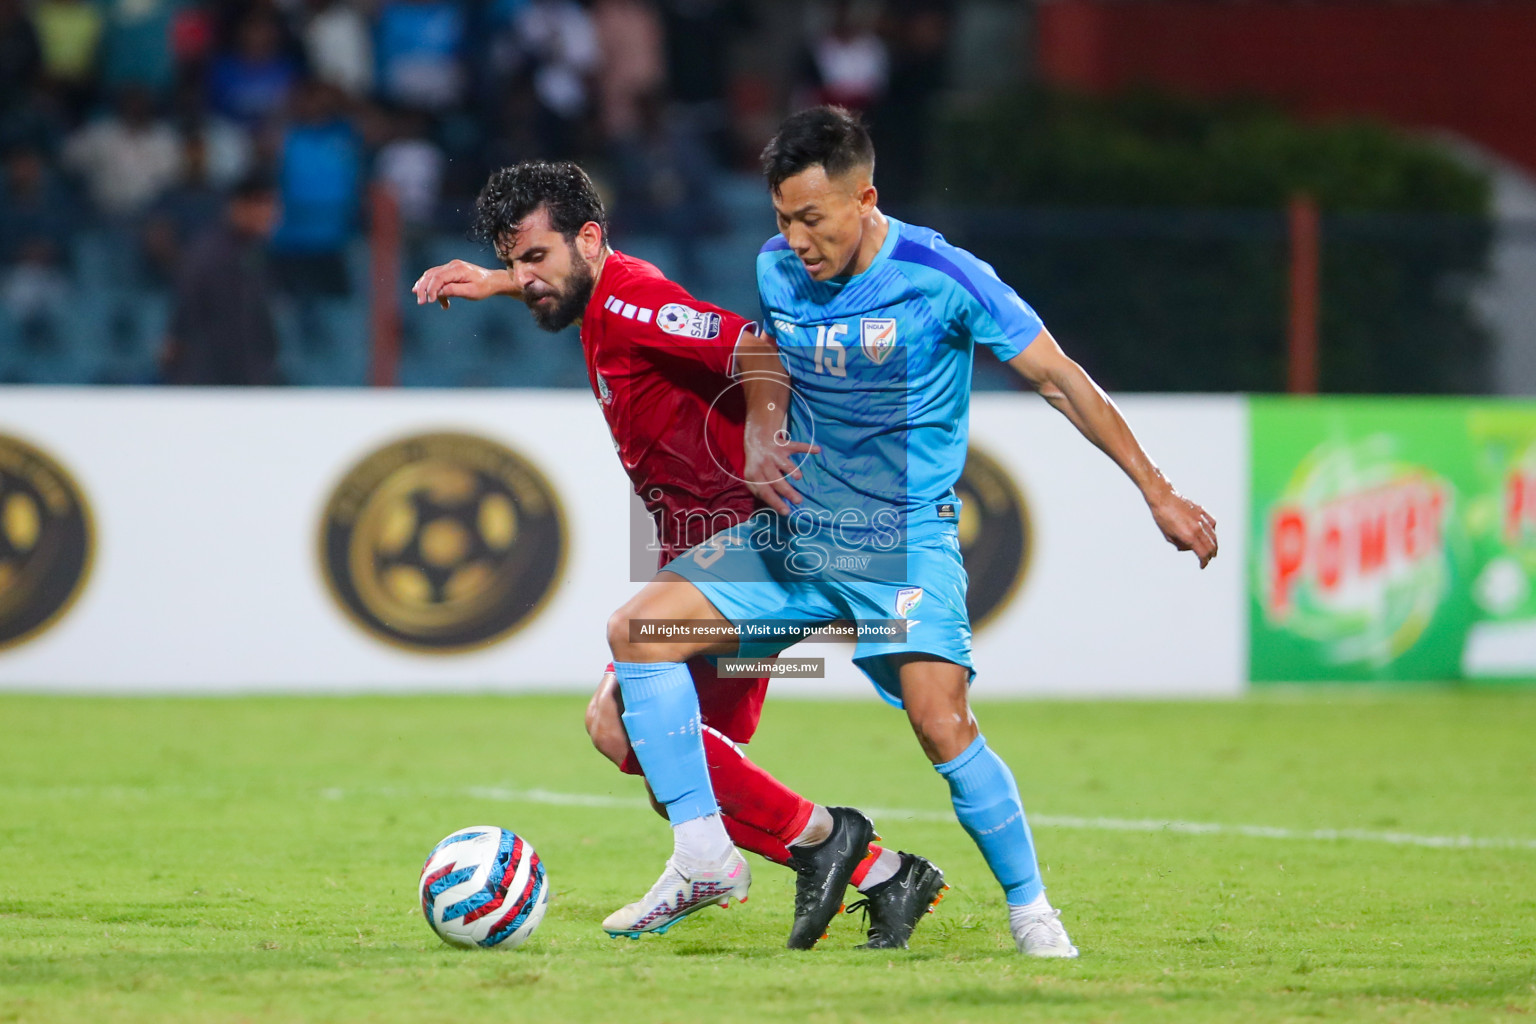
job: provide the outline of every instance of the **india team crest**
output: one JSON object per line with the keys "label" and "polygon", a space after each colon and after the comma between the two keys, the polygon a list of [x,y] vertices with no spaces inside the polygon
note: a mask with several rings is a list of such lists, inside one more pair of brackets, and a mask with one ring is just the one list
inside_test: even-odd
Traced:
{"label": "india team crest", "polygon": [[895,318],[864,318],[860,320],[861,328],[861,349],[868,358],[877,365],[882,364],[895,348],[897,339],[896,322]]}
{"label": "india team crest", "polygon": [[895,610],[897,615],[904,620],[919,605],[923,597],[923,589],[914,587],[900,589],[896,595]]}

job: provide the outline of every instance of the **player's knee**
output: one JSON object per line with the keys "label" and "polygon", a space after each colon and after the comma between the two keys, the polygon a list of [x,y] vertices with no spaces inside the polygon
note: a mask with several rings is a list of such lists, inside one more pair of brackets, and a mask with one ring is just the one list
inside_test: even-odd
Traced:
{"label": "player's knee", "polygon": [[630,639],[630,621],[633,614],[633,602],[628,602],[609,617],[607,624],[607,641],[616,661],[632,662],[646,660],[637,656],[637,649],[640,645],[633,644]]}
{"label": "player's knee", "polygon": [[909,710],[909,720],[920,744],[932,763],[941,764],[953,760],[965,751],[979,733],[975,720],[967,710],[960,711],[950,708],[929,708],[916,712]]}
{"label": "player's knee", "polygon": [[644,593],[637,596],[610,616],[607,625],[607,639],[615,661],[634,663],[684,662],[694,654],[696,645],[663,639],[648,639],[636,636],[635,623],[660,618],[656,611],[647,607]]}

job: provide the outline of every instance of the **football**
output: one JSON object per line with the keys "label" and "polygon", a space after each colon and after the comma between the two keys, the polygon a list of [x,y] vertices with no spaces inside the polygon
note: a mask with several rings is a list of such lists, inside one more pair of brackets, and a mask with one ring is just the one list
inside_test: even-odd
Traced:
{"label": "football", "polygon": [[512,949],[522,944],[536,930],[547,910],[548,884],[545,868],[529,842],[511,831],[494,826],[474,826],[455,831],[434,846],[421,871],[419,892],[423,914],[435,933],[449,945],[466,948]]}

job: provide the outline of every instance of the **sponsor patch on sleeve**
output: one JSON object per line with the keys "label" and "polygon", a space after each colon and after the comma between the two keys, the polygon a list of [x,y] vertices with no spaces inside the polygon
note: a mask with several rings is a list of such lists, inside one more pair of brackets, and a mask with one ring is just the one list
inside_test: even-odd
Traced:
{"label": "sponsor patch on sleeve", "polygon": [[706,340],[718,337],[721,329],[722,317],[717,313],[700,311],[679,303],[671,303],[662,307],[656,314],[656,324],[666,333],[697,339]]}

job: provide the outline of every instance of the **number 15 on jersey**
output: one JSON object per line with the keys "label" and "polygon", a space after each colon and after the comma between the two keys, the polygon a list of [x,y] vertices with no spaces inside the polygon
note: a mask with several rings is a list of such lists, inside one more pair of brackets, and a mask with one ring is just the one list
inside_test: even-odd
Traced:
{"label": "number 15 on jersey", "polygon": [[847,377],[846,364],[846,348],[841,340],[848,332],[848,325],[839,323],[830,325],[818,325],[815,356],[815,369],[817,373],[828,373],[833,376],[843,378]]}

